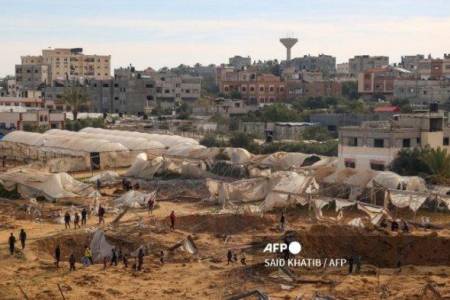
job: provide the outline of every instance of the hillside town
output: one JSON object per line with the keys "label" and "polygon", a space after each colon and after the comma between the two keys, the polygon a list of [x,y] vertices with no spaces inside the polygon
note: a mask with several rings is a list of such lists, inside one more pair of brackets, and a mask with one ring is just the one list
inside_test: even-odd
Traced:
{"label": "hillside town", "polygon": [[76,48],[62,46],[17,54],[13,73],[0,79],[0,299],[315,299],[450,299],[450,52],[437,57],[427,53],[417,54],[405,53],[398,62],[386,55],[358,54],[345,58],[322,53],[306,54],[310,46],[295,34],[265,42],[279,48],[278,58],[262,59],[243,53],[230,53],[228,61],[219,63],[137,68],[133,64],[117,65],[114,56],[106,52],[93,54],[87,43]]}

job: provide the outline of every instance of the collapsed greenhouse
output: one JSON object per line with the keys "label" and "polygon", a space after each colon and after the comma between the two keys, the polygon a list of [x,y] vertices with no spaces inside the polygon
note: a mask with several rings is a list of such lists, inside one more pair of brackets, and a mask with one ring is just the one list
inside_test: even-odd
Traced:
{"label": "collapsed greenhouse", "polygon": [[101,129],[87,128],[82,131],[76,132],[55,129],[49,130],[43,134],[30,132],[16,131],[7,134],[0,142],[0,149],[6,159],[28,162],[43,162],[51,172],[59,172],[82,171],[94,169],[102,169],[126,167],[130,166],[137,154],[144,152],[152,156],[159,155],[171,147],[175,147],[181,144],[194,146],[197,142],[191,139],[176,136],[148,134],[133,132],[119,132]]}

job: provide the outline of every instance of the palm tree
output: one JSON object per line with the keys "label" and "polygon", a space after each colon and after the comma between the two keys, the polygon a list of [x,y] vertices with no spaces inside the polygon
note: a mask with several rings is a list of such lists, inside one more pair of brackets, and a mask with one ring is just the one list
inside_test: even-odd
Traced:
{"label": "palm tree", "polygon": [[69,106],[70,106],[73,116],[74,120],[77,120],[77,115],[81,108],[85,107],[89,102],[88,95],[87,97],[86,89],[81,86],[71,85],[67,87],[65,87],[62,96],[63,103]]}
{"label": "palm tree", "polygon": [[450,156],[447,152],[447,149],[443,149],[439,147],[436,149],[427,149],[427,151],[423,151],[422,158],[423,162],[427,165],[431,172],[430,178],[432,182],[437,183],[448,183],[450,180]]}

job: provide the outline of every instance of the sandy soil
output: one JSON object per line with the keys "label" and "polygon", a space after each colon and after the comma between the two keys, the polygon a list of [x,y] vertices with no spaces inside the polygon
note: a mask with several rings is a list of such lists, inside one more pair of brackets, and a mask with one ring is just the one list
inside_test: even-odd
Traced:
{"label": "sandy soil", "polygon": [[[54,223],[50,218],[45,218],[40,222],[33,220],[22,211],[21,206],[26,200],[0,201],[0,299],[25,299],[24,293],[31,299],[62,299],[58,285],[66,299],[224,299],[242,292],[257,289],[269,295],[271,299],[313,299],[314,295],[330,296],[334,299],[442,299],[450,296],[450,232],[447,228],[437,232],[415,228],[412,233],[406,235],[375,230],[359,230],[333,224],[316,224],[306,209],[294,209],[287,214],[288,228],[304,245],[303,257],[325,257],[344,258],[356,253],[362,256],[362,268],[359,274],[348,275],[348,266],[323,268],[291,268],[294,277],[287,277],[278,267],[264,267],[264,260],[275,256],[261,251],[268,241],[280,241],[282,236],[277,223],[279,214],[268,214],[264,216],[226,215],[217,214],[219,208],[200,201],[175,199],[161,202],[152,215],[143,209],[131,209],[115,227],[108,225],[117,215],[107,212],[106,226],[102,226],[109,241],[130,251],[144,244],[149,245],[149,253],[144,260],[144,271],[137,272],[123,266],[108,266],[105,271],[100,263],[86,268],[77,263],[77,271],[71,272],[66,260],[58,270],[54,265],[52,255],[56,243],[61,243],[63,260],[73,251],[79,262],[82,249],[98,226],[96,216],[90,217],[87,228],[66,230],[63,225]],[[10,256],[7,249],[7,240],[11,231],[17,236],[21,228],[25,229],[29,237],[25,250],[17,249],[16,255]],[[170,247],[187,237],[191,235],[199,251],[195,257],[181,250],[167,251]],[[170,231],[168,216],[173,209],[177,215],[176,230]],[[238,254],[238,261],[227,265],[226,254],[229,248]],[[68,208],[60,204],[45,203],[44,208],[49,211]],[[436,215],[436,219],[445,225],[449,223],[448,216]],[[166,253],[165,264],[160,263],[159,254],[162,249]],[[347,213],[346,219],[358,215],[356,211]],[[238,262],[245,252],[246,266]],[[112,197],[103,197],[102,201],[107,206]],[[327,211],[324,215],[337,216],[333,211]]]}

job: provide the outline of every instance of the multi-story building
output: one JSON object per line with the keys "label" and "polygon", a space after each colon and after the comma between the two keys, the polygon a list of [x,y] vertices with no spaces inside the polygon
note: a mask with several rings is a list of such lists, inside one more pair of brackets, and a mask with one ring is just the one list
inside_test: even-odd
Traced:
{"label": "multi-story building", "polygon": [[250,56],[244,57],[237,55],[236,56],[229,58],[229,65],[239,70],[247,67],[251,65],[251,58]]}
{"label": "multi-story building", "polygon": [[31,94],[30,97],[15,97],[10,96],[6,97],[0,97],[0,110],[9,110],[13,108],[21,107],[25,109],[32,108],[44,108],[45,104],[43,99],[39,97],[31,97]]}
{"label": "multi-story building", "polygon": [[341,127],[339,131],[339,146],[338,150],[339,162],[339,167],[355,168],[361,170],[386,170],[395,158],[400,150],[409,148],[429,146],[433,148],[441,147],[446,149],[450,148],[449,144],[450,128],[444,115],[435,106],[429,111],[431,112],[394,115],[393,119],[389,121],[365,122],[360,126],[355,126]]}
{"label": "multi-story building", "polygon": [[240,122],[239,125],[239,131],[247,133],[261,139],[265,139],[270,136],[272,138],[276,140],[297,140],[300,138],[301,134],[307,127],[314,126],[320,126],[317,124],[306,122]]}
{"label": "multi-story building", "polygon": [[[178,75],[145,71],[136,71],[134,67],[116,69],[114,78],[103,80],[88,80],[83,87],[90,98],[91,105],[90,109],[95,112],[107,112],[143,114],[158,103],[166,107],[174,107],[175,103],[181,101],[194,101],[200,97],[201,81],[200,77],[196,77],[188,75]],[[65,82],[44,88],[44,96],[46,100],[54,100],[57,108],[62,109],[63,105],[59,100],[65,88]]]}
{"label": "multi-story building", "polygon": [[332,75],[336,73],[336,58],[330,55],[320,54],[319,56],[315,56],[307,55],[300,57],[294,58],[289,61],[289,66],[294,67],[298,70],[314,71],[318,71],[325,75]]}
{"label": "multi-story building", "polygon": [[434,80],[404,79],[394,80],[394,98],[405,99],[411,100],[410,101],[415,104],[428,104],[432,102],[437,102],[444,103],[450,99],[450,80]]}
{"label": "multi-story building", "polygon": [[286,80],[287,92],[287,99],[293,100],[299,98],[324,97],[338,97],[342,95],[342,87],[340,82],[332,80],[316,80],[312,81],[300,80]]}
{"label": "multi-story building", "polygon": [[401,67],[412,72],[416,72],[418,71],[419,63],[420,61],[424,60],[425,56],[421,54],[416,54],[418,55],[410,55],[402,56],[401,59],[400,67]]}
{"label": "multi-story building", "polygon": [[435,80],[450,79],[450,54],[444,54],[444,59],[437,58],[433,58],[430,56],[426,59],[420,60],[418,66],[418,72],[421,79],[427,79]]}
{"label": "multi-story building", "polygon": [[66,118],[66,114],[62,112],[51,112],[46,109],[37,109],[33,110],[28,110],[24,112],[6,111],[0,111],[0,129],[21,130],[41,127],[50,128],[54,128],[63,129],[65,122]]}
{"label": "multi-story building", "polygon": [[40,88],[45,85],[50,83],[50,79],[49,66],[44,64],[21,64],[15,66],[15,76],[16,84],[22,91],[29,90],[35,90]]}
{"label": "multi-story building", "polygon": [[219,90],[221,93],[228,97],[234,97],[238,96],[252,104],[268,104],[276,102],[283,102],[286,98],[286,87],[285,82],[281,80],[281,78],[272,74],[257,74],[257,72],[250,70],[236,70],[229,68],[219,68],[217,73]]}
{"label": "multi-story building", "polygon": [[358,93],[362,96],[368,98],[391,98],[394,93],[394,80],[401,78],[408,78],[412,76],[410,71],[403,69],[395,67],[387,66],[382,67],[369,69],[364,72],[359,74],[358,79]]}
{"label": "multi-story building", "polygon": [[349,59],[349,72],[351,76],[355,77],[359,74],[368,70],[368,69],[379,68],[389,65],[389,57],[385,56],[377,56],[361,55],[359,56],[353,56],[355,57]]}
{"label": "multi-story building", "polygon": [[349,63],[347,62],[345,63],[341,63],[336,65],[336,73],[339,75],[349,75]]}
{"label": "multi-story building", "polygon": [[41,56],[21,56],[22,65],[48,65],[49,67],[50,80],[65,79],[78,79],[78,78],[103,80],[111,77],[111,72],[110,68],[111,64],[111,55],[91,55],[83,54],[83,48],[57,48],[55,49],[44,49]]}

